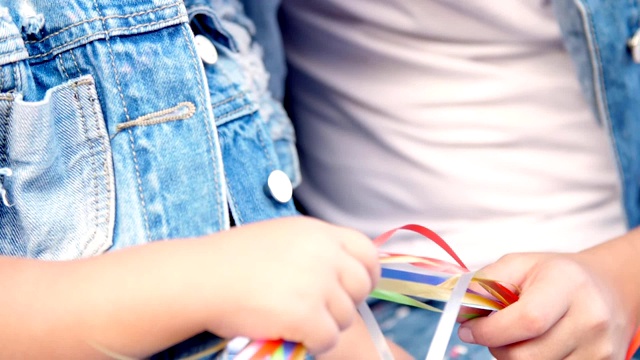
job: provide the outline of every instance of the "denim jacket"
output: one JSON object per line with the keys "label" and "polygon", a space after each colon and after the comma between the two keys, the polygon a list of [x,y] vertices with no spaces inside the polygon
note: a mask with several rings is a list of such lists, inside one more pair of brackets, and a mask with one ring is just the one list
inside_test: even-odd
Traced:
{"label": "denim jacket", "polygon": [[634,60],[633,51],[640,51],[633,43],[640,29],[640,1],[577,0],[555,0],[554,5],[564,37],[566,46],[572,56],[578,70],[578,74],[583,91],[602,126],[606,127],[616,154],[617,163],[622,183],[624,208],[626,212],[629,227],[637,227],[640,223],[640,64]]}
{"label": "denim jacket", "polygon": [[268,77],[262,62],[261,48],[252,40],[255,29],[236,0],[142,0],[130,1],[92,0],[53,1],[47,0],[0,0],[0,254],[58,260],[91,256],[109,250],[159,240],[199,236],[229,228],[231,215],[237,225],[297,213],[290,198],[278,198],[268,183],[269,176],[279,169],[288,176],[277,178],[291,188],[299,182],[293,130],[283,110],[267,90]]}

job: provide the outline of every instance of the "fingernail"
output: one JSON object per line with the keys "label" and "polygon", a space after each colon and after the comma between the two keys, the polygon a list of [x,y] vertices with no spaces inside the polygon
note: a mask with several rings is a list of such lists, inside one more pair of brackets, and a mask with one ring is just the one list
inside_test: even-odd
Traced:
{"label": "fingernail", "polygon": [[460,327],[458,333],[459,338],[464,342],[468,343],[475,344],[475,340],[471,331],[471,330],[465,327]]}

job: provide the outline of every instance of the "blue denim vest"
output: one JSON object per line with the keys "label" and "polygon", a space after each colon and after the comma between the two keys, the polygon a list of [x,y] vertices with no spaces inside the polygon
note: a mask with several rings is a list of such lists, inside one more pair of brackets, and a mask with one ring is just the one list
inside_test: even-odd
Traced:
{"label": "blue denim vest", "polygon": [[[157,240],[192,237],[216,232],[230,227],[230,212],[237,224],[296,214],[292,201],[279,202],[272,197],[266,181],[273,170],[284,170],[295,187],[299,180],[293,130],[281,106],[270,95],[260,47],[253,41],[254,27],[236,0],[145,0],[127,1],[93,0],[54,1],[48,0],[0,0],[0,196],[0,254],[48,259],[68,259],[93,255],[110,250]],[[214,47],[218,60],[211,64],[201,62],[193,35],[204,35]]]}
{"label": "blue denim vest", "polygon": [[612,141],[621,175],[623,194],[623,201],[629,227],[637,227],[640,223],[640,65],[634,62],[628,42],[640,28],[640,3],[635,1],[575,0],[555,0],[554,4],[567,47],[575,62],[583,91],[602,125],[606,127]]}

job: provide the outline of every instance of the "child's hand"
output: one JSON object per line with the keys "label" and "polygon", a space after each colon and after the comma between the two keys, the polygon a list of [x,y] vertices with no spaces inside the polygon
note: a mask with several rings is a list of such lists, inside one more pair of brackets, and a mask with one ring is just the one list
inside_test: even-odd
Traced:
{"label": "child's hand", "polygon": [[370,239],[360,233],[306,217],[297,217],[268,221],[236,228],[208,239],[210,248],[202,247],[203,254],[210,259],[209,273],[203,267],[200,287],[205,288],[208,282],[216,285],[208,287],[209,292],[200,305],[204,307],[202,314],[209,314],[208,330],[222,337],[246,336],[255,339],[284,339],[301,343],[312,353],[324,352],[336,344],[340,331],[348,327],[357,315],[356,305],[365,300],[374,287],[380,275],[377,252]]}

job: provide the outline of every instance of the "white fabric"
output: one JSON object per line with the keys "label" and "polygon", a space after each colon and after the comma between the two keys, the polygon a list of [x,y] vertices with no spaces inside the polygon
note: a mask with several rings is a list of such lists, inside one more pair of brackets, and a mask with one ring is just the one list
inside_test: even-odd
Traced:
{"label": "white fabric", "polygon": [[[440,233],[472,268],[478,268],[506,253],[522,251],[577,251],[624,233],[626,229],[616,165],[604,127],[600,127],[582,96],[569,55],[562,46],[561,34],[549,5],[539,1],[428,0],[284,0],[285,35],[292,83],[291,93],[305,180],[296,193],[310,213],[340,224],[356,227],[373,237],[393,227],[416,222]],[[431,244],[408,235],[391,241],[392,246],[423,255],[441,257]]]}

